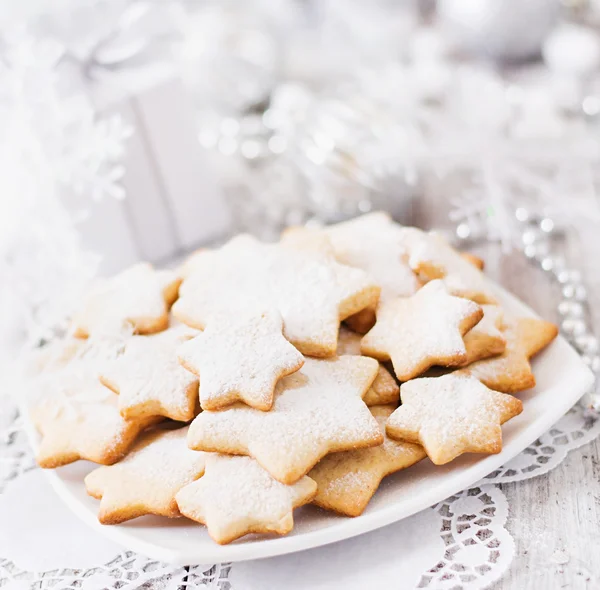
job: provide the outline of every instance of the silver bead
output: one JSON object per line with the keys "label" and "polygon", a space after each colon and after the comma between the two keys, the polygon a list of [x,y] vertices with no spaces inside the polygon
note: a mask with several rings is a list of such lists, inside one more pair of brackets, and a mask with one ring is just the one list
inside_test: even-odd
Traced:
{"label": "silver bead", "polygon": [[551,233],[553,230],[555,226],[553,220],[549,218],[545,218],[541,220],[540,224],[540,228],[543,232],[547,233]]}
{"label": "silver bead", "polygon": [[542,259],[540,265],[543,270],[549,272],[553,270],[555,265],[555,260],[553,257],[549,256]]}
{"label": "silver bead", "polygon": [[580,272],[575,270],[571,270],[565,269],[557,274],[557,280],[562,284],[569,283],[567,282],[573,283],[577,283],[581,282],[582,277]]}
{"label": "silver bead", "polygon": [[589,368],[595,373],[596,373],[600,372],[600,356],[596,355],[594,355],[589,357],[590,359]]}
{"label": "silver bead", "polygon": [[591,334],[583,334],[575,338],[575,344],[578,349],[587,355],[596,355],[600,349],[600,345],[597,338]]}
{"label": "silver bead", "polygon": [[522,237],[522,241],[524,245],[529,245],[534,243],[538,240],[539,234],[535,230],[531,229],[528,229],[523,232]]}
{"label": "silver bead", "polygon": [[559,314],[568,316],[572,318],[581,318],[584,314],[584,308],[581,303],[574,301],[562,301],[558,307]]}
{"label": "silver bead", "polygon": [[563,288],[562,291],[562,295],[567,299],[572,299],[575,297],[575,293],[576,289],[574,285],[570,284],[566,284]]}
{"label": "silver bead", "polygon": [[584,321],[580,319],[566,318],[562,321],[561,326],[562,330],[567,334],[575,336],[583,334],[586,330],[586,326]]}
{"label": "silver bead", "polygon": [[516,219],[521,222],[526,222],[529,218],[529,214],[527,210],[524,208],[520,207],[516,209],[515,214]]}
{"label": "silver bead", "polygon": [[469,238],[471,234],[471,230],[470,226],[466,223],[460,223],[456,228],[456,234],[459,239],[464,240]]}
{"label": "silver bead", "polygon": [[537,253],[537,247],[534,245],[526,245],[524,249],[524,253],[526,257],[531,259],[535,257]]}

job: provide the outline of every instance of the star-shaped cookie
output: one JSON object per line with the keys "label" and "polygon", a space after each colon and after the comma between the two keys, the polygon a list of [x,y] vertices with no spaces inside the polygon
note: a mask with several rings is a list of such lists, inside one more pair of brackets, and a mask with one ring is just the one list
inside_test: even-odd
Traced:
{"label": "star-shaped cookie", "polygon": [[191,483],[203,474],[206,454],[191,450],[186,446],[187,427],[176,430],[154,429],[143,434],[136,442],[127,456],[117,464],[98,468],[85,476],[85,483],[88,494],[101,500],[98,516],[99,521],[104,524],[117,524],[143,515],[150,514],[172,517],[181,516],[174,495],[183,487]]}
{"label": "star-shaped cookie", "polygon": [[[304,235],[305,242],[310,243],[325,236],[332,245],[335,258],[340,263],[361,269],[368,273],[381,288],[380,301],[400,296],[405,297],[414,294],[420,286],[420,282],[408,263],[408,252],[403,228],[397,224],[385,212],[373,212],[354,219],[326,227],[320,230],[301,228],[293,228],[287,232]],[[370,308],[353,315],[346,320],[353,330],[364,333],[373,326],[375,319],[375,308]]]}
{"label": "star-shaped cookie", "polygon": [[500,329],[503,324],[503,313],[500,307],[493,305],[481,305],[482,309],[484,313],[483,317],[478,324],[469,331],[464,337],[464,341],[467,357],[462,366],[466,366],[479,360],[491,357],[503,353],[506,347],[506,340]]}
{"label": "star-shaped cookie", "polygon": [[378,445],[384,441],[377,423],[362,399],[377,374],[379,364],[373,359],[354,356],[345,356],[327,360],[306,359],[303,368],[280,381],[276,386],[274,404],[268,413],[238,403],[221,412],[204,411],[191,424],[187,442],[192,449],[253,456],[274,478],[283,483],[291,484],[307,473],[326,453]]}
{"label": "star-shaped cookie", "polygon": [[211,318],[227,318],[242,314],[259,316],[264,313],[279,313],[283,320],[284,336],[304,354],[325,357],[335,355],[339,322],[366,307],[375,305],[379,295],[379,288],[362,270],[338,264],[325,248],[301,249],[294,245],[262,243],[249,236],[238,236],[218,250],[204,252],[194,257],[193,269],[181,286],[179,299],[173,307],[174,314],[183,322],[193,327],[204,329]]}
{"label": "star-shaped cookie", "polygon": [[118,402],[121,415],[128,419],[161,416],[184,422],[189,421],[195,417],[198,395],[198,379],[178,363],[177,349],[198,332],[186,326],[176,326],[156,334],[145,336],[133,336],[126,341],[124,353],[101,371],[100,378],[101,382],[119,395]]}
{"label": "star-shaped cookie", "polygon": [[407,381],[421,374],[433,365],[458,366],[466,361],[466,351],[463,336],[484,317],[481,307],[472,301],[450,295],[441,281],[435,280],[425,285],[414,296],[407,298],[396,298],[380,305],[377,312],[377,322],[362,340],[361,345],[362,353],[383,361],[391,359],[397,378],[401,381]]}
{"label": "star-shaped cookie", "polygon": [[470,299],[478,303],[496,303],[496,298],[491,285],[484,275],[471,261],[452,248],[441,235],[434,233],[426,233],[414,228],[406,228],[408,248],[410,252],[409,263],[412,269],[425,280],[442,279],[452,294]]}
{"label": "star-shaped cookie", "polygon": [[401,385],[401,396],[402,404],[388,419],[386,430],[389,437],[422,445],[433,463],[442,465],[467,452],[482,453],[499,453],[502,448],[502,434],[500,425],[522,412],[522,402],[513,396],[493,391],[463,370],[439,377],[416,379]]}
{"label": "star-shaped cookie", "polygon": [[91,335],[116,333],[128,327],[138,334],[149,334],[166,329],[168,325],[168,310],[176,298],[181,279],[174,272],[166,270],[154,270],[150,264],[140,262],[109,279],[99,280],[85,296],[81,306],[71,318],[75,336],[85,338]]}
{"label": "star-shaped cookie", "polygon": [[506,349],[501,355],[476,362],[468,366],[467,370],[484,384],[492,389],[506,393],[515,393],[535,386],[536,381],[529,360],[549,344],[558,335],[558,328],[553,324],[543,320],[532,318],[516,318],[508,321],[503,333],[506,340]]}
{"label": "star-shaped cookie", "polygon": [[53,388],[55,393],[45,396],[31,411],[31,418],[41,436],[36,458],[39,465],[44,468],[55,468],[82,459],[106,465],[114,463],[122,458],[127,452],[140,432],[150,425],[155,423],[160,419],[152,418],[125,420],[119,412],[117,402],[118,396],[98,381],[97,377],[84,379],[61,377],[65,381],[59,386]]}
{"label": "star-shaped cookie", "polygon": [[293,529],[293,509],[310,502],[316,492],[316,483],[306,475],[292,485],[285,485],[272,478],[258,463],[251,458],[212,454],[206,458],[206,471],[202,478],[184,487],[177,493],[176,498],[181,513],[191,519],[206,525],[211,538],[220,544],[226,544],[249,533],[269,533],[286,534]]}
{"label": "star-shaped cookie", "polygon": [[[325,457],[309,472],[309,476],[316,481],[318,491],[312,503],[348,516],[358,516],[363,512],[385,476],[411,466],[426,456],[424,449],[419,445],[393,440],[384,435],[384,441],[381,446],[329,454]],[[385,433],[385,423],[396,407],[390,405],[371,407],[371,412],[378,422],[383,433]]]}
{"label": "star-shaped cookie", "polygon": [[274,390],[277,381],[301,368],[305,360],[300,352],[282,336],[282,318],[273,312],[255,316],[224,318],[209,323],[204,332],[179,347],[178,358],[184,367],[200,377],[200,402],[203,410],[216,410],[240,401],[256,409],[267,411],[272,407]]}
{"label": "star-shaped cookie", "polygon": [[[363,398],[363,400],[367,406],[373,406],[387,404],[397,404],[399,400],[399,387],[394,378],[381,363],[376,377],[371,386]],[[361,355],[360,347],[361,340],[361,336],[342,326],[339,333],[337,354],[341,356],[344,355]]]}

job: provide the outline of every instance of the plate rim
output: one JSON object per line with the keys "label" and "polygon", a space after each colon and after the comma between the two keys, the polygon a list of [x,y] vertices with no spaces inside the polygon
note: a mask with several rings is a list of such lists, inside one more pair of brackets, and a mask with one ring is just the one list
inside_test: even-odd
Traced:
{"label": "plate rim", "polygon": [[[416,497],[408,498],[400,503],[396,502],[377,511],[352,518],[347,517],[338,524],[298,535],[277,537],[237,544],[221,545],[216,544],[201,555],[192,554],[193,544],[188,551],[168,548],[130,534],[127,528],[116,525],[109,526],[100,524],[95,514],[69,490],[68,486],[60,476],[60,470],[42,469],[55,492],[76,516],[92,528],[128,550],[135,551],[148,557],[179,566],[207,563],[233,562],[267,558],[311,549],[367,533],[407,518],[442,501],[447,498],[482,481],[486,476],[517,455],[543,434],[586,393],[593,382],[594,376],[571,345],[559,334],[552,347],[558,342],[567,347],[570,359],[580,365],[575,378],[570,385],[570,393],[557,400],[551,411],[545,412],[536,417],[531,424],[505,444],[499,454],[485,456],[449,479],[449,485],[439,484]],[[530,307],[504,288],[494,283],[500,297],[525,315],[539,317]],[[18,405],[23,418],[24,429],[33,449],[37,450],[38,435],[29,418],[29,410],[22,400]],[[482,476],[483,465],[486,471]]]}

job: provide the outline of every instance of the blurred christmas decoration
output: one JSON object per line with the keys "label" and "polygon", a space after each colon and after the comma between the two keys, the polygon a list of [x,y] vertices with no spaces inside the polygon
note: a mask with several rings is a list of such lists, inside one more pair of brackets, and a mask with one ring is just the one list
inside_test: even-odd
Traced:
{"label": "blurred christmas decoration", "polygon": [[[528,2],[438,2],[437,13],[427,2],[378,0],[367,5],[359,0],[254,0],[250,1],[60,0],[55,9],[31,0],[39,15],[21,5],[38,37],[43,30],[59,41],[60,51],[44,69],[57,87],[50,110],[32,129],[40,135],[62,111],[71,113],[70,127],[87,137],[88,145],[69,150],[71,161],[51,166],[51,185],[59,196],[64,184],[91,194],[120,194],[116,181],[122,170],[108,165],[119,159],[136,179],[123,179],[129,195],[127,206],[139,239],[131,253],[157,260],[218,237],[228,230],[247,230],[274,239],[282,226],[311,220],[333,221],[375,208],[390,209],[399,220],[410,221],[412,207],[424,191],[434,191],[444,207],[450,202],[450,216],[460,238],[498,240],[506,249],[521,244],[522,227],[513,212],[520,208],[564,226],[600,222],[597,172],[600,156],[596,125],[600,119],[600,50],[592,5],[543,0]],[[127,155],[109,151],[98,134],[118,138],[117,123],[99,125],[89,104],[86,116],[63,97],[65,81],[70,95],[87,94],[104,118],[111,111],[135,122],[137,131]],[[175,71],[180,71],[190,90],[195,111],[186,108]],[[43,138],[43,154],[57,151],[54,135]],[[155,76],[156,61],[168,60],[168,77]],[[36,118],[46,111],[31,103]],[[46,94],[38,91],[36,98],[43,105]],[[64,227],[72,227],[71,216],[65,217]],[[227,207],[236,227],[230,227]]]}
{"label": "blurred christmas decoration", "polygon": [[[61,89],[57,66],[63,54],[61,45],[48,41],[35,41],[29,36],[21,35],[6,42],[1,65],[0,127],[4,130],[0,139],[0,175],[2,186],[0,205],[0,282],[4,287],[0,294],[0,307],[5,315],[0,321],[3,348],[17,340],[29,339],[35,341],[46,337],[62,322],[86,283],[95,272],[96,256],[82,249],[76,223],[87,211],[86,201],[106,197],[121,198],[123,194],[119,182],[124,170],[119,163],[123,153],[123,143],[129,131],[118,118],[97,120],[89,103],[81,94],[65,94]],[[65,206],[68,201],[72,202],[71,214]]]}

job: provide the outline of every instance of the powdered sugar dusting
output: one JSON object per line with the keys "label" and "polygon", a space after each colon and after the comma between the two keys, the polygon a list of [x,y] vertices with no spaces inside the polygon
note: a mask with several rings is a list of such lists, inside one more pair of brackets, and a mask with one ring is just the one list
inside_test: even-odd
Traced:
{"label": "powdered sugar dusting", "polygon": [[376,326],[362,339],[361,349],[364,353],[384,358],[391,358],[397,377],[402,381],[413,378],[434,364],[455,365],[466,360],[466,351],[462,336],[464,332],[479,320],[482,312],[478,305],[468,300],[450,296],[443,283],[437,280],[430,282],[409,298],[398,298],[382,304],[378,309]]}
{"label": "powdered sugar dusting", "polygon": [[340,320],[376,302],[378,295],[378,289],[364,271],[340,265],[321,251],[305,251],[279,244],[264,244],[248,236],[237,236],[219,250],[203,253],[195,259],[192,271],[180,289],[180,298],[173,308],[176,316],[193,327],[204,328],[212,317],[224,317],[253,314],[259,316],[266,312],[278,311],[283,320],[285,336],[303,352],[310,354],[333,354]]}
{"label": "powdered sugar dusting", "polygon": [[176,420],[185,421],[191,420],[194,416],[198,386],[198,379],[179,364],[176,352],[179,346],[199,332],[186,326],[176,326],[157,334],[146,336],[133,336],[127,341],[123,355],[105,367],[101,374],[102,381],[119,394],[119,408],[126,417],[162,415]]}
{"label": "powdered sugar dusting", "polygon": [[306,503],[312,498],[316,490],[316,483],[306,476],[292,485],[285,485],[275,480],[257,462],[250,458],[211,454],[207,457],[205,475],[199,480],[183,488],[176,497],[181,512],[188,517],[206,524],[212,537],[219,542],[227,542],[250,532],[266,532],[271,531],[281,533],[289,532],[294,524],[291,515],[293,508]]}
{"label": "powdered sugar dusting", "polygon": [[501,448],[501,437],[500,424],[521,412],[522,403],[514,397],[490,390],[478,380],[467,373],[461,371],[440,377],[415,379],[401,386],[402,405],[390,417],[387,424],[388,434],[411,441],[421,441],[431,459],[436,463],[445,463],[465,452],[499,452]]}
{"label": "powdered sugar dusting", "polygon": [[387,214],[380,212],[374,212],[355,219],[328,227],[323,230],[330,240],[333,246],[336,258],[339,262],[364,270],[374,279],[381,288],[381,301],[400,296],[410,296],[418,290],[420,283],[408,263],[408,252],[405,240],[405,235],[401,227],[393,222]]}
{"label": "powdered sugar dusting", "polygon": [[136,443],[129,454],[116,465],[100,468],[90,473],[86,478],[86,486],[93,495],[107,496],[106,500],[116,507],[124,508],[129,504],[137,506],[145,503],[148,512],[159,514],[172,511],[171,506],[177,491],[204,473],[205,453],[190,450],[186,445],[187,427],[175,430],[155,430],[145,433]]}
{"label": "powdered sugar dusting", "polygon": [[495,297],[490,283],[482,272],[465,259],[446,242],[442,236],[434,232],[425,233],[410,227],[411,232],[407,233],[410,253],[409,262],[412,269],[421,274],[428,280],[441,277],[451,293],[470,298],[481,303],[495,303]]}
{"label": "powdered sugar dusting", "polygon": [[345,356],[329,360],[319,360],[307,358],[301,370],[281,380],[276,387],[274,404],[270,412],[263,412],[238,404],[225,411],[201,413],[191,425],[188,441],[191,447],[201,450],[250,454],[276,478],[287,483],[293,482],[306,472],[327,452],[377,444],[381,439],[379,428],[361,398],[374,379],[378,366],[375,360],[362,357]]}
{"label": "powdered sugar dusting", "polygon": [[217,409],[239,400],[259,409],[268,410],[272,404],[274,388],[279,378],[297,371],[305,361],[298,350],[282,336],[282,318],[275,312],[257,315],[214,318],[205,331],[178,348],[178,356],[182,363],[201,378],[200,399],[203,409]]}
{"label": "powdered sugar dusting", "polygon": [[426,456],[423,448],[418,445],[392,440],[385,435],[385,422],[394,410],[393,406],[379,406],[370,408],[384,436],[384,444],[374,447],[331,454],[325,457],[308,473],[317,483],[318,491],[314,501],[318,505],[350,515],[356,515],[362,512],[379,485],[382,478],[389,474],[414,464]]}
{"label": "powdered sugar dusting", "polygon": [[[178,279],[175,273],[166,270],[156,271],[148,263],[139,263],[109,279],[98,280],[85,297],[80,309],[73,315],[72,321],[78,335],[86,336],[92,334],[110,334],[119,332],[125,324],[131,324],[136,330],[144,333],[157,331],[166,327],[168,309],[165,294],[169,287],[177,283]],[[158,329],[148,329],[148,325],[157,324]]]}

